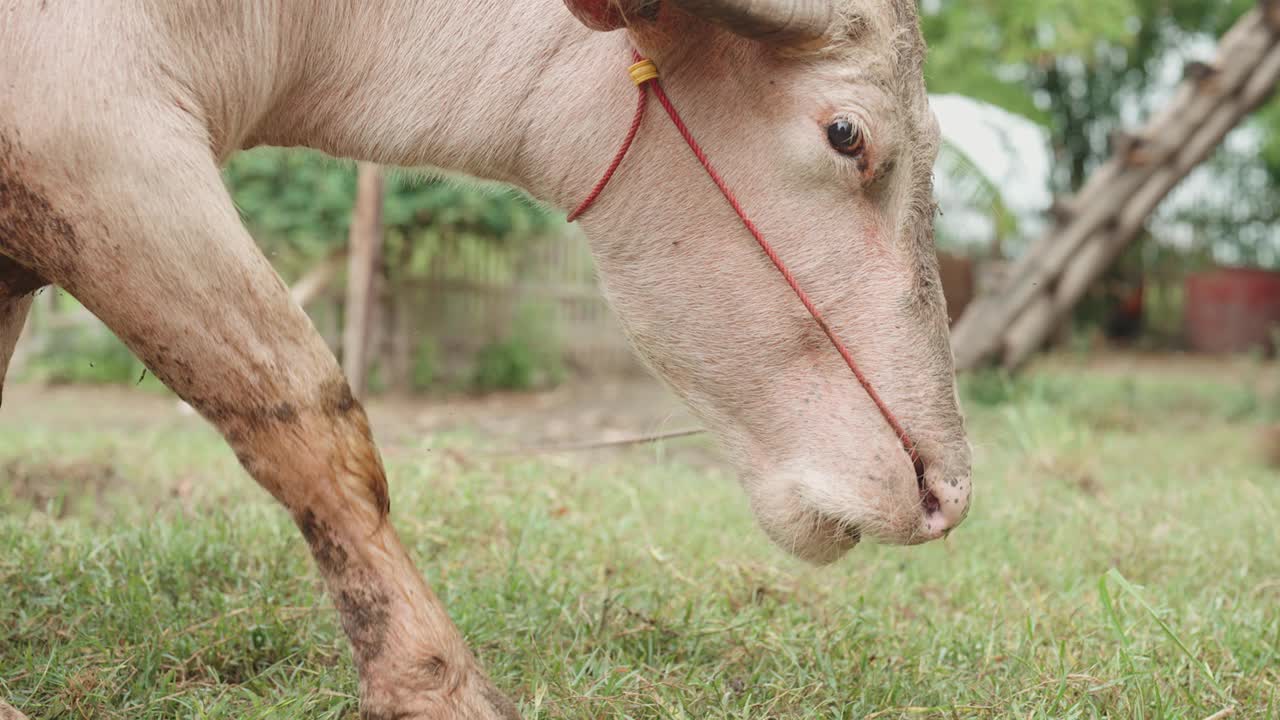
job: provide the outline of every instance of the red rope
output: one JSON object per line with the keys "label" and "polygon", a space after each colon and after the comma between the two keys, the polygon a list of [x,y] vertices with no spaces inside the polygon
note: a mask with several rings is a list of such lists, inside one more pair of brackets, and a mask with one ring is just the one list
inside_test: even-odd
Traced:
{"label": "red rope", "polygon": [[582,203],[567,216],[568,222],[573,222],[591,207],[607,185],[627,154],[640,128],[646,111],[648,95],[644,85],[639,85],[638,90],[638,99],[636,111],[632,123],[621,147],[601,178]]}
{"label": "red rope", "polygon": [[[599,196],[627,154],[637,134],[645,113],[647,102],[646,88],[650,88],[693,153],[758,245],[775,267],[844,361],[900,440],[915,466],[918,477],[923,475],[923,468],[914,443],[890,409],[855,362],[852,354],[841,340],[774,249],[747,214],[743,207],[691,133],[656,78],[639,85],[639,99],[635,117],[622,146],[603,176],[588,196],[569,216],[571,223],[587,211]],[[643,59],[638,53],[634,53],[636,63]]]}

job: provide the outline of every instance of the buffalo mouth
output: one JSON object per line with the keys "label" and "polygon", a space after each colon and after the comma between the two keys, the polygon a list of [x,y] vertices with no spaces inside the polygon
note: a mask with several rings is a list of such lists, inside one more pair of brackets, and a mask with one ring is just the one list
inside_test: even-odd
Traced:
{"label": "buffalo mouth", "polygon": [[851,545],[856,545],[862,540],[862,532],[860,528],[856,526],[846,526],[844,529],[845,536]]}
{"label": "buffalo mouth", "polygon": [[857,545],[862,539],[862,531],[861,527],[818,510],[815,514],[817,526],[817,535],[826,539],[844,550],[850,549]]}

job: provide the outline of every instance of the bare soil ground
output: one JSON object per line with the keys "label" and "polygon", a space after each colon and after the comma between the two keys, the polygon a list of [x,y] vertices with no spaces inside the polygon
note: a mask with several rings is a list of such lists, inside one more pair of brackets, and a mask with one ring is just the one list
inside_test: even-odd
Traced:
{"label": "bare soil ground", "polygon": [[[577,381],[549,391],[533,393],[503,393],[481,396],[462,395],[408,398],[377,397],[365,403],[380,444],[392,448],[415,444],[424,436],[439,433],[467,433],[475,436],[493,452],[569,444],[613,441],[627,437],[697,427],[697,423],[666,389],[653,380],[637,378],[622,380]],[[178,399],[164,393],[117,386],[46,386],[17,384],[5,388],[4,414],[39,424],[56,424],[70,431],[111,427],[123,429],[151,427],[163,422],[195,427],[204,422]]]}

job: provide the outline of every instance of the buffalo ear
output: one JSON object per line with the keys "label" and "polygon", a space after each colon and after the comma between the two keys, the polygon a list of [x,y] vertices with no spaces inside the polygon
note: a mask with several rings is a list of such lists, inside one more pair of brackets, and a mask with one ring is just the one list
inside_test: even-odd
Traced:
{"label": "buffalo ear", "polygon": [[588,28],[599,31],[610,31],[624,28],[642,22],[651,22],[657,19],[658,11],[662,0],[565,0],[565,4],[573,15]]}

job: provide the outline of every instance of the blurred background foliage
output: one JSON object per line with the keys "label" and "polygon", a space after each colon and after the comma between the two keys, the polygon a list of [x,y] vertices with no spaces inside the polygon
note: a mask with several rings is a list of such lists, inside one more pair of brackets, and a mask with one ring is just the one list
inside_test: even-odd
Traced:
{"label": "blurred background foliage", "polygon": [[[922,24],[931,49],[926,76],[931,93],[958,93],[1020,115],[1049,129],[1056,165],[1052,180],[1056,191],[1077,190],[1089,172],[1106,158],[1111,132],[1136,123],[1169,94],[1172,72],[1179,78],[1183,59],[1209,52],[1214,44],[1244,12],[1257,3],[1252,0],[1048,0],[1032,3],[1011,3],[998,0],[959,2],[952,0],[923,0]],[[1280,160],[1280,142],[1275,133],[1268,133],[1267,161]],[[1273,129],[1280,116],[1273,107],[1258,121],[1262,127]],[[1274,177],[1280,177],[1280,164],[1270,166]]]}
{"label": "blurred background foliage", "polygon": [[[234,156],[224,172],[225,181],[247,226],[281,271],[305,269],[334,250],[345,247],[357,180],[354,163],[336,160],[316,152],[281,148],[260,148]],[[542,232],[558,222],[556,215],[514,188],[470,183],[435,175],[397,171],[386,178],[383,214],[386,247],[383,253],[395,259],[397,271],[422,271],[442,246],[472,245],[499,248],[519,238]]]}
{"label": "blurred background foliage", "polygon": [[[1000,0],[921,0],[923,29],[931,50],[925,74],[931,94],[955,94],[1017,117],[1041,130],[1047,162],[1045,197],[1072,195],[1107,158],[1115,132],[1137,129],[1171,97],[1188,62],[1212,60],[1217,42],[1257,0],[1052,0],[1017,4]],[[1184,280],[1189,274],[1222,264],[1280,269],[1280,206],[1274,201],[1280,185],[1280,104],[1272,100],[1232,134],[1212,159],[1186,179],[1149,221],[1147,230],[1073,312],[1074,329],[1111,333],[1118,325],[1152,347],[1177,347],[1183,338]],[[940,248],[982,258],[1005,259],[1015,255],[1048,225],[1041,206],[1029,214],[1014,201],[1028,175],[1013,179],[983,174],[984,157],[956,161],[953,156],[973,152],[963,140],[945,144],[938,168],[939,186],[961,191],[961,217],[939,221]],[[1026,142],[1008,149],[1015,167],[1029,154]],[[1143,314],[1140,329],[1133,318],[1116,319],[1124,307]],[[971,216],[972,211],[984,216],[975,244]]]}

